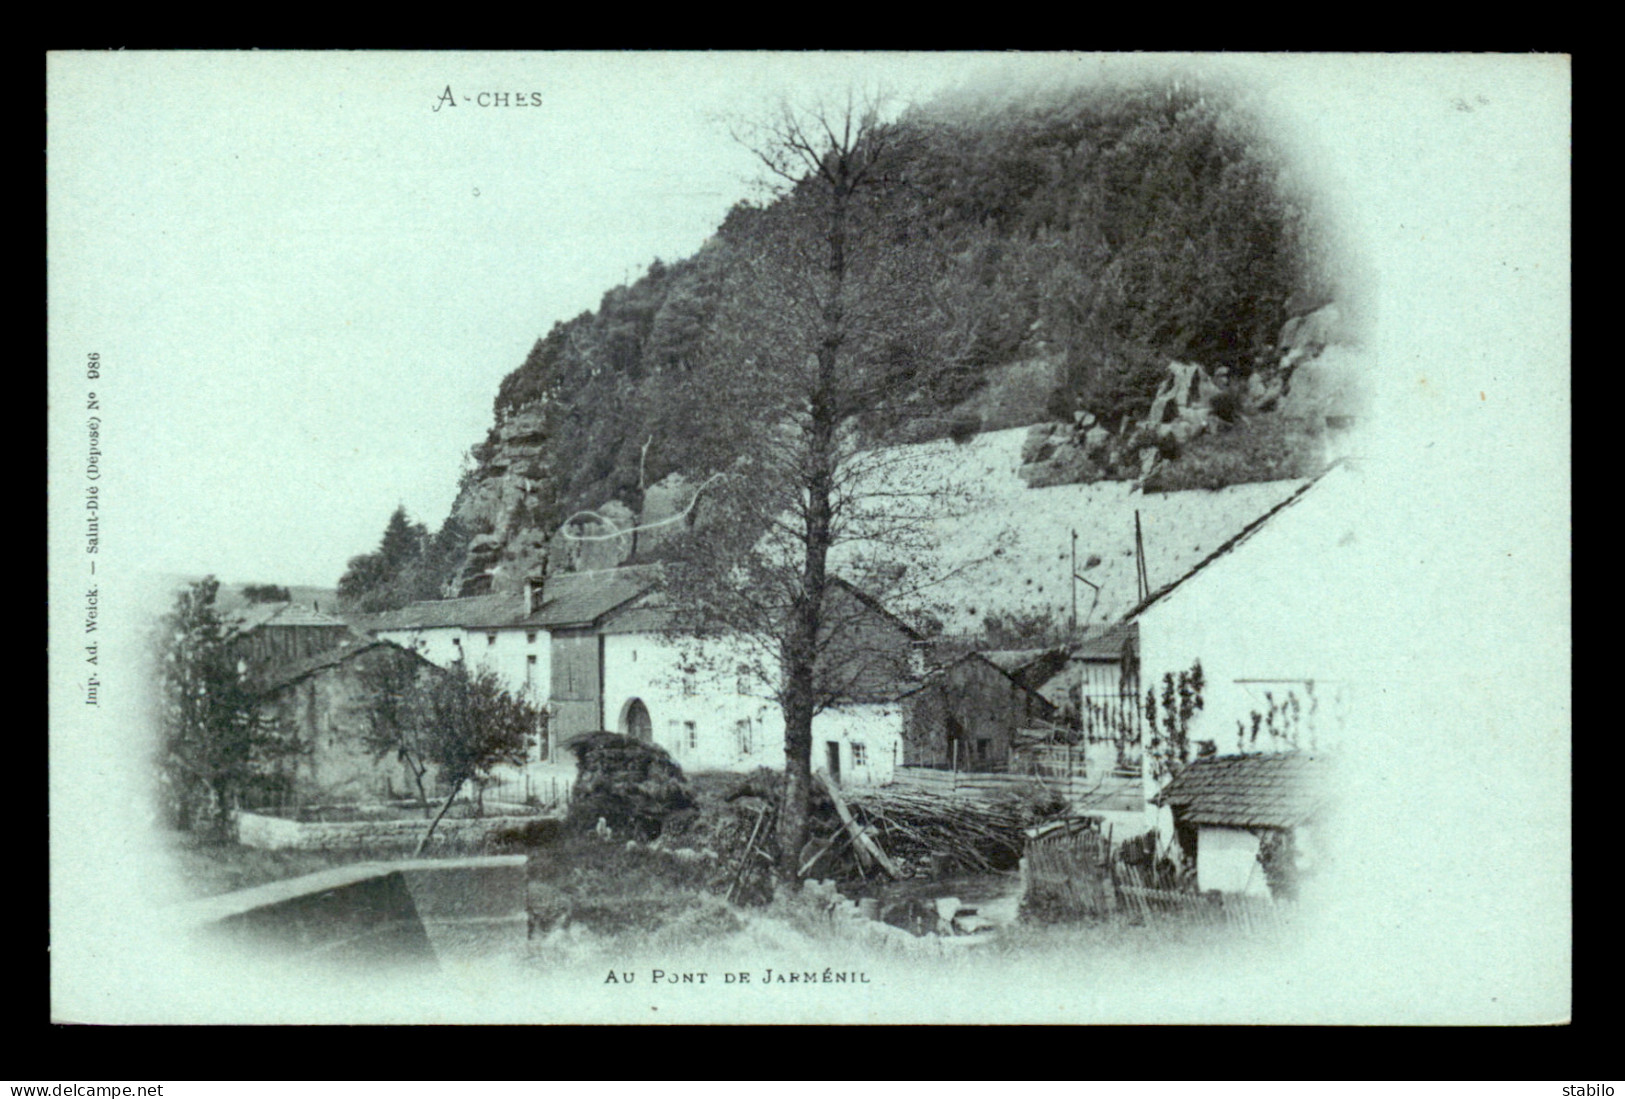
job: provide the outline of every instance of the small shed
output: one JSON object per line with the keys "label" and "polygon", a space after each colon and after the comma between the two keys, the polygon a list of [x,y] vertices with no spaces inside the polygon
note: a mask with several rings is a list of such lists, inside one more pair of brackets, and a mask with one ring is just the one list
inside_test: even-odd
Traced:
{"label": "small shed", "polygon": [[1304,751],[1270,754],[1201,757],[1185,766],[1154,800],[1172,811],[1176,835],[1187,858],[1195,860],[1199,890],[1293,898],[1299,874],[1309,869],[1310,828],[1324,818],[1328,759]]}
{"label": "small shed", "polygon": [[306,606],[291,602],[249,605],[227,616],[226,625],[230,633],[227,647],[244,672],[253,675],[278,664],[286,664],[327,652],[359,638],[344,621],[322,612],[315,606]]}

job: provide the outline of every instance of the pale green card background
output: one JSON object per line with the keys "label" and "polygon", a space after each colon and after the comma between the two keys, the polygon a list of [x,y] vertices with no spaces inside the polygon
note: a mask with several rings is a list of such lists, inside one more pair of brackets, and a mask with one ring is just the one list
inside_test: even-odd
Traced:
{"label": "pale green card background", "polygon": [[[1567,1019],[1570,1001],[1570,64],[1559,56],[1315,56],[1186,60],[1204,72],[1233,72],[1255,92],[1340,220],[1375,319],[1373,414],[1360,442],[1371,493],[1356,523],[1363,547],[1341,628],[1357,634],[1368,703],[1356,719],[1345,860],[1298,953],[1127,956],[1077,967],[944,965],[853,955],[801,959],[805,968],[867,968],[874,983],[858,989],[609,991],[593,976],[463,975],[418,988],[379,981],[309,985],[278,969],[250,975],[182,957],[146,903],[166,870],[151,852],[141,794],[140,618],[163,600],[154,576],[217,573],[227,580],[333,584],[349,556],[369,549],[397,501],[433,525],[451,504],[463,450],[483,437],[497,383],[554,321],[575,315],[651,260],[689,255],[745,189],[751,163],[710,115],[758,112],[774,98],[881,81],[908,95],[971,81],[989,88],[1166,62],[1083,56],[266,54],[53,54],[48,62],[51,918],[54,1017],[80,1021],[652,1021],[1539,1023]],[[102,549],[92,581],[83,530],[88,388],[103,400]],[[83,592],[94,581],[101,595],[101,706],[84,706]],[[447,85],[457,94],[540,92],[542,107],[431,109]],[[719,970],[772,964],[750,957],[700,959]],[[91,351],[106,363],[101,382],[83,378]]]}

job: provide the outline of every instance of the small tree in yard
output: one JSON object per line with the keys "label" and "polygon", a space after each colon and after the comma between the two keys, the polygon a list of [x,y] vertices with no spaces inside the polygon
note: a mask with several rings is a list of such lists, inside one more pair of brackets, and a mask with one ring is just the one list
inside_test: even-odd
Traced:
{"label": "small tree in yard", "polygon": [[424,851],[440,821],[468,782],[483,786],[498,765],[523,765],[538,734],[545,730],[546,713],[505,689],[495,673],[484,669],[472,673],[462,662],[444,671],[423,675],[404,665],[374,673],[369,744],[380,758],[393,751],[415,777],[421,801],[428,810],[424,778],[433,768],[446,797],[418,845],[417,853]]}
{"label": "small tree in yard", "polygon": [[159,756],[158,767],[162,800],[170,818],[179,828],[225,834],[232,812],[246,792],[273,779],[276,761],[298,750],[298,743],[259,717],[256,697],[227,651],[228,632],[215,606],[220,583],[211,576],[186,587],[162,621],[157,635]]}

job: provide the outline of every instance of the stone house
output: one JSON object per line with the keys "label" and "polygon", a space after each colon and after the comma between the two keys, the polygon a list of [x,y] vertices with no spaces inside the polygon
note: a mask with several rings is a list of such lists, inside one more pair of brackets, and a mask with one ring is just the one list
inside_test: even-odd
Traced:
{"label": "stone house", "polygon": [[1056,706],[982,653],[971,652],[933,669],[918,688],[905,699],[904,765],[970,771],[1009,771],[1018,731],[1039,724],[1050,724],[1059,714]]}
{"label": "stone house", "polygon": [[[376,693],[375,677],[387,671],[437,675],[441,671],[414,652],[388,641],[357,639],[304,658],[262,670],[248,680],[260,696],[260,715],[297,743],[297,750],[274,763],[274,781],[267,784],[279,799],[292,804],[375,803],[417,796],[417,786],[402,762],[392,757],[380,758],[366,745]],[[434,791],[430,775],[428,791]]]}
{"label": "stone house", "polygon": [[[653,590],[607,616],[596,630],[601,642],[606,728],[658,744],[689,771],[740,771],[784,767],[784,722],[774,692],[778,678],[776,654],[754,639],[735,635],[705,635],[686,629],[669,603]],[[826,647],[817,685],[821,706],[813,721],[813,765],[847,786],[888,782],[903,759],[903,734],[908,696],[922,684],[925,668],[917,634],[854,588],[838,580],[831,584],[832,615],[843,623],[836,642]]]}

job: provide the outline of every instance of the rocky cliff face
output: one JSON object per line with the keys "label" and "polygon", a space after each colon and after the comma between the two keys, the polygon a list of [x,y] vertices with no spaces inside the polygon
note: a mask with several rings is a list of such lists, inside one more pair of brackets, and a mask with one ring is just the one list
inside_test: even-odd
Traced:
{"label": "rocky cliff face", "polygon": [[[1242,382],[1196,363],[1173,361],[1144,418],[1104,424],[1087,412],[1076,413],[1071,422],[1033,423],[1022,445],[1019,477],[1031,488],[1125,480],[1150,490],[1224,485],[1313,475],[1337,451],[1337,441],[1365,410],[1362,382],[1366,367],[1334,302],[1288,319],[1271,360]],[[639,510],[615,500],[568,517],[551,508],[546,489],[551,462],[569,458],[550,453],[543,410],[535,404],[513,411],[497,426],[452,511],[474,533],[457,587],[460,593],[520,591],[525,578],[551,572],[609,568],[652,554],[680,529],[694,486],[676,473],[644,489]],[[1181,467],[1198,469],[1195,478],[1183,477]],[[996,394],[981,399],[992,406],[1002,399]],[[1023,389],[1035,388],[1023,374]]]}
{"label": "rocky cliff face", "polygon": [[546,485],[551,461],[542,410],[539,404],[517,410],[500,423],[453,506],[453,515],[474,532],[457,586],[460,594],[521,591],[526,577],[538,577],[549,571],[580,571],[615,567],[654,549],[679,529],[675,522],[644,531],[632,529],[674,518],[688,506],[693,491],[681,475],[674,474],[644,490],[641,515],[621,501],[608,501],[588,511],[565,517],[552,508]]}
{"label": "rocky cliff face", "polygon": [[1236,467],[1220,478],[1228,483],[1311,475],[1336,451],[1339,440],[1366,409],[1362,381],[1365,366],[1336,303],[1328,303],[1287,321],[1271,360],[1243,381],[1232,380],[1224,368],[1213,371],[1194,363],[1172,361],[1145,418],[1107,426],[1085,411],[1074,414],[1073,422],[1033,424],[1023,447],[1021,477],[1033,488],[1105,480],[1131,480],[1154,487],[1154,475],[1181,461],[1201,441],[1206,452],[1224,448],[1223,435],[1236,427],[1291,432],[1298,439],[1271,469]]}

